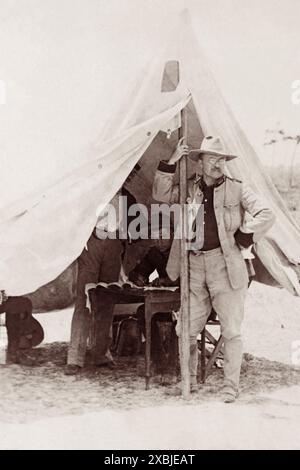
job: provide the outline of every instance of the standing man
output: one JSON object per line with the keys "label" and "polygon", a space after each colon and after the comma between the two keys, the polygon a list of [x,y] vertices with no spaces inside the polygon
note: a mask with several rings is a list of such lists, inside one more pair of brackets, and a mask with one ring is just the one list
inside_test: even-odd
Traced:
{"label": "standing man", "polygon": [[[190,319],[190,370],[191,392],[198,391],[197,380],[198,350],[197,337],[204,328],[212,308],[217,312],[221,325],[221,330],[224,340],[224,400],[227,404],[236,400],[238,392],[242,353],[241,328],[244,312],[244,305],[248,282],[248,273],[241,251],[259,240],[274,223],[274,216],[268,205],[240,181],[225,175],[225,163],[237,157],[228,153],[219,137],[207,136],[202,141],[201,148],[189,151],[182,138],[168,162],[161,161],[154,179],[153,196],[156,200],[168,203],[178,203],[179,188],[173,181],[177,161],[183,156],[190,154],[190,158],[197,163],[200,175],[196,174],[188,180],[188,203],[199,204],[202,217],[196,217],[195,224],[201,220],[203,227],[197,227],[196,233],[201,234],[190,246],[188,255],[189,259],[189,297]],[[167,270],[171,279],[176,279],[180,274],[180,240],[174,240],[169,257]]]}
{"label": "standing man", "polygon": [[[97,223],[86,245],[78,259],[77,292],[73,317],[71,327],[71,336],[68,353],[67,366],[65,370],[65,375],[75,375],[84,367],[87,344],[91,322],[91,314],[86,305],[86,299],[85,288],[86,284],[102,282],[109,283],[119,281],[122,257],[124,250],[124,240],[119,239],[118,234],[119,229],[126,230],[122,225],[122,220],[116,220],[116,227],[109,223],[108,209],[102,212],[98,218]],[[108,353],[111,341],[110,332],[113,317],[114,301],[105,296],[98,308],[95,318],[95,333],[96,345],[94,353],[94,363],[99,366],[104,365],[113,366],[113,361],[110,354]],[[125,181],[124,185],[116,194],[110,202],[110,207],[114,208],[115,214],[119,215],[119,199],[121,195],[127,197],[127,206],[137,203],[134,197],[125,187],[140,169],[140,165],[136,164],[134,168]],[[113,229],[113,234],[108,232]]]}

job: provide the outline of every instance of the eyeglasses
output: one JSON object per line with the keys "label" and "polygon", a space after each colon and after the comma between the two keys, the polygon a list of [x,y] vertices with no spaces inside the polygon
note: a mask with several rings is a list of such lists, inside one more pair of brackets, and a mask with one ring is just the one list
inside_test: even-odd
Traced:
{"label": "eyeglasses", "polygon": [[210,159],[208,160],[210,164],[215,165],[217,163],[221,164],[225,163],[225,160],[227,160],[223,157],[210,157],[212,158],[208,158]]}

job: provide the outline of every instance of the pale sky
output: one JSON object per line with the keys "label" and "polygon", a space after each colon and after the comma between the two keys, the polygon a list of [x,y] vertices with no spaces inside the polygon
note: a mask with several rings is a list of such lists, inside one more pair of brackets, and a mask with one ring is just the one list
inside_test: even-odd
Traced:
{"label": "pale sky", "polygon": [[[132,79],[163,44],[166,36],[178,14],[184,8],[189,8],[199,41],[205,51],[223,94],[251,142],[260,153],[264,151],[263,145],[265,129],[278,126],[293,134],[300,133],[300,104],[291,104],[292,83],[300,78],[300,0],[71,0],[0,0],[0,81],[6,85],[6,103],[0,104],[0,144],[2,200],[21,195],[29,189],[32,182],[64,169],[63,154],[74,154],[74,160],[95,139],[114,106],[122,97]],[[289,150],[282,158],[288,158]]]}

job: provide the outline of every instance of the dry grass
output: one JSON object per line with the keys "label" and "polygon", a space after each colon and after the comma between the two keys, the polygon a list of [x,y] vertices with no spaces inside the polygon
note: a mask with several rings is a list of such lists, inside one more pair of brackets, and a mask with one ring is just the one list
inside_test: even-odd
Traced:
{"label": "dry grass", "polygon": [[[37,419],[67,415],[76,415],[108,409],[125,410],[146,407],[158,407],[162,405],[182,406],[182,400],[165,394],[171,386],[161,386],[160,377],[152,377],[150,390],[146,391],[144,377],[138,374],[144,357],[118,357],[116,369],[88,367],[76,376],[64,376],[64,369],[67,352],[67,343],[57,343],[38,348],[33,351],[39,361],[36,367],[15,366],[1,366],[0,371],[1,382],[0,401],[0,422],[27,422]],[[256,395],[279,388],[300,383],[300,370],[291,366],[245,354],[241,374],[241,395],[239,402],[246,404],[256,404],[260,399]],[[198,393],[192,397],[186,406],[202,403],[220,398],[219,390],[222,383],[222,370],[214,368],[212,375],[208,377],[206,384],[200,388]]]}

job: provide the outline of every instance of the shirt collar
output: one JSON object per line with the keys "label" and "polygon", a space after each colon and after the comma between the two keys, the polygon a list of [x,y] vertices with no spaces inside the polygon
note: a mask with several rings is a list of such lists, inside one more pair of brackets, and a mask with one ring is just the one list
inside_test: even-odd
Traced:
{"label": "shirt collar", "polygon": [[199,186],[201,190],[205,190],[207,188],[215,188],[219,186],[224,183],[225,179],[225,175],[223,175],[211,186],[207,186],[203,179],[202,175],[196,175],[196,177],[194,183],[199,185]]}

